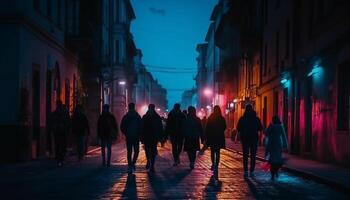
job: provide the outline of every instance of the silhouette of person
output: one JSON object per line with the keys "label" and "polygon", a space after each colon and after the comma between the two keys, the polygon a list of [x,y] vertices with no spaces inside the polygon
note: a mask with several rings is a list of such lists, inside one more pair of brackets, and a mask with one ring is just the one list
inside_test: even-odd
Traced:
{"label": "silhouette of person", "polygon": [[144,145],[146,157],[147,159],[146,169],[150,169],[150,173],[155,171],[154,164],[155,166],[155,158],[157,154],[157,145],[159,141],[161,138],[163,132],[163,128],[161,118],[155,110],[155,106],[154,104],[150,104],[146,113],[142,118],[142,129],[141,140]]}
{"label": "silhouette of person", "polygon": [[72,132],[75,137],[77,149],[78,156],[78,160],[81,160],[84,156],[87,148],[86,143],[87,138],[90,133],[89,124],[88,120],[86,116],[83,112],[83,109],[81,105],[77,105],[74,111],[72,118]]}
{"label": "silhouette of person", "polygon": [[207,148],[206,139],[206,135],[204,134],[205,132],[207,122],[207,118],[208,117],[204,116],[201,121],[202,128],[203,130],[203,134],[201,136],[201,142],[203,145],[202,152],[204,152]]}
{"label": "silhouette of person", "polygon": [[[139,154],[139,146],[142,128],[142,120],[140,116],[135,109],[135,104],[131,102],[128,106],[128,112],[122,119],[120,128],[126,138],[127,155],[128,165],[128,172],[131,173],[136,170],[136,169],[135,165]],[[132,159],[132,152],[134,149],[134,154]]]}
{"label": "silhouette of person", "polygon": [[201,121],[196,115],[196,110],[193,106],[189,106],[188,111],[188,115],[183,124],[183,131],[185,138],[184,149],[187,153],[189,158],[190,164],[190,169],[194,169],[195,160],[196,158],[196,154],[200,149],[200,138],[202,134],[203,136],[203,131]]}
{"label": "silhouette of person", "polygon": [[241,140],[243,152],[243,156],[244,178],[248,177],[248,158],[250,152],[250,176],[254,176],[255,165],[256,161],[256,155],[259,135],[259,131],[262,131],[263,128],[260,120],[257,116],[255,110],[254,112],[253,107],[251,104],[247,104],[249,105],[246,105],[244,114],[239,120],[237,126],[237,130],[241,136]]}
{"label": "silhouette of person", "polygon": [[56,109],[51,115],[50,119],[49,130],[53,133],[55,144],[55,157],[59,166],[63,165],[65,160],[66,155],[67,141],[67,137],[69,132],[70,124],[70,119],[69,114],[65,109],[63,103],[62,105],[62,101],[58,100],[56,103]]}
{"label": "silhouette of person", "polygon": [[170,138],[172,146],[172,151],[174,162],[173,166],[177,166],[180,162],[180,154],[183,148],[184,138],[182,131],[182,125],[185,118],[185,115],[181,112],[180,105],[181,104],[175,104],[173,109],[170,112],[166,123],[166,127],[165,129],[167,134],[170,135]]}
{"label": "silhouette of person", "polygon": [[282,123],[278,116],[274,116],[272,119],[272,123],[269,126],[266,131],[266,151],[268,155],[268,160],[270,164],[271,179],[274,180],[276,175],[277,178],[279,169],[282,165],[283,164],[282,151],[287,149],[288,145],[285,131]]}
{"label": "silhouette of person", "polygon": [[[118,126],[116,120],[114,116],[109,110],[109,105],[105,104],[103,107],[102,113],[100,115],[98,119],[98,136],[101,142],[102,163],[103,166],[110,166],[111,158],[111,151],[112,141],[118,137]],[[107,147],[107,162],[106,164],[106,159],[105,150]]]}
{"label": "silhouette of person", "polygon": [[220,149],[225,148],[225,137],[224,132],[226,128],[226,122],[223,116],[222,115],[220,107],[216,105],[214,108],[214,112],[210,115],[207,121],[206,130],[205,130],[208,148],[209,146],[211,150],[211,159],[212,165],[211,169],[215,172],[217,173],[220,160]]}

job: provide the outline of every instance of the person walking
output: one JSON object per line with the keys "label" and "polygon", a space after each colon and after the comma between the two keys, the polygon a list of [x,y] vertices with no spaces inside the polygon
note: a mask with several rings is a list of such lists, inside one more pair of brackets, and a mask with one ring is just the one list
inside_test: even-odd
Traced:
{"label": "person walking", "polygon": [[203,134],[201,136],[201,142],[203,146],[200,152],[202,153],[200,154],[204,154],[204,153],[207,148],[206,139],[207,141],[205,133],[207,121],[207,118],[208,117],[204,116],[201,121],[202,128],[203,130]]}
{"label": "person walking", "polygon": [[283,124],[277,115],[272,118],[272,122],[269,126],[266,131],[266,151],[268,155],[268,161],[270,165],[271,179],[274,180],[276,176],[277,178],[278,176],[278,172],[283,163],[283,161],[282,154],[283,150],[287,150],[288,146],[286,135]]}
{"label": "person walking", "polygon": [[173,166],[177,166],[180,162],[180,154],[183,148],[184,138],[182,131],[182,127],[185,116],[182,112],[180,108],[180,104],[176,103],[178,104],[174,104],[174,108],[169,112],[168,118],[166,122],[166,126],[165,130],[167,135],[170,135],[170,138],[172,146],[172,151],[174,162]]}
{"label": "person walking", "polygon": [[90,133],[89,124],[88,120],[86,116],[83,112],[83,109],[81,105],[77,105],[73,114],[72,119],[72,133],[75,137],[78,157],[79,162],[84,156],[87,148],[86,143],[87,137],[88,137]]}
{"label": "person walking", "polygon": [[[110,167],[111,157],[111,151],[112,141],[118,138],[118,126],[115,118],[112,113],[110,113],[109,109],[109,105],[105,104],[104,106],[103,104],[103,109],[101,114],[98,119],[98,136],[100,140],[101,144],[102,161],[102,165],[105,166]],[[107,164],[106,161],[106,157],[105,153],[107,147]]]}
{"label": "person walking", "polygon": [[250,155],[250,176],[253,177],[255,168],[257,147],[259,135],[259,131],[262,131],[263,128],[260,120],[257,116],[251,104],[249,104],[245,106],[245,111],[243,115],[239,120],[237,126],[237,130],[240,135],[242,145],[243,153],[243,157],[244,177],[247,178],[248,176],[248,158]]}
{"label": "person walking", "polygon": [[[139,147],[140,139],[142,128],[142,120],[140,116],[135,109],[135,104],[131,102],[128,106],[128,112],[122,119],[120,128],[126,138],[127,155],[128,167],[128,173],[132,173],[136,170],[136,166],[135,166],[139,153]],[[134,151],[133,157],[132,158],[132,153],[133,149]]]}
{"label": "person walking", "polygon": [[53,133],[55,145],[55,158],[59,166],[63,165],[65,160],[67,148],[67,139],[69,131],[70,125],[70,119],[69,114],[65,109],[63,103],[62,105],[62,101],[58,100],[56,103],[56,109],[51,115],[49,125],[49,130]]}
{"label": "person walking", "polygon": [[188,115],[186,119],[183,124],[183,131],[185,140],[184,147],[184,151],[186,151],[187,152],[190,163],[190,168],[193,169],[195,164],[196,154],[200,149],[200,138],[203,133],[202,124],[201,126],[201,121],[196,115],[196,109],[192,106],[191,105],[188,109]]}
{"label": "person walking", "polygon": [[206,133],[207,145],[209,148],[210,146],[211,154],[211,159],[212,165],[211,169],[217,174],[220,160],[220,150],[225,147],[225,137],[224,133],[226,129],[226,122],[223,116],[222,115],[220,107],[216,105],[214,108],[214,112],[210,115],[207,121],[205,133]]}
{"label": "person walking", "polygon": [[142,126],[141,141],[144,145],[146,157],[147,161],[146,168],[150,170],[150,172],[154,172],[155,170],[154,166],[155,164],[155,158],[157,154],[157,145],[161,137],[163,130],[161,118],[155,110],[155,106],[154,104],[150,104],[146,113],[142,118]]}

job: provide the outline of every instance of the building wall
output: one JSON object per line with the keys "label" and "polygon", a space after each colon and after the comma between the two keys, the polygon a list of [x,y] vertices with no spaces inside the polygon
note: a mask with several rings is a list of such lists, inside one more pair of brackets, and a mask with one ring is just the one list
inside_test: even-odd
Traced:
{"label": "building wall", "polygon": [[[40,9],[42,5],[36,10],[29,1],[13,1],[9,9],[0,11],[1,44],[7,44],[0,47],[1,55],[0,64],[6,66],[7,78],[1,79],[1,88],[4,92],[8,91],[8,95],[3,97],[1,101],[1,110],[4,110],[4,115],[1,116],[1,131],[4,135],[6,142],[0,145],[2,149],[1,152],[6,152],[6,154],[1,153],[0,160],[26,160],[40,156],[46,155],[47,152],[52,152],[52,144],[49,139],[50,135],[46,131],[47,118],[49,113],[54,109],[56,99],[60,99],[64,102],[68,102],[70,110],[72,111],[75,98],[75,87],[77,84],[72,81],[78,81],[79,77],[77,70],[77,59],[65,48],[64,43],[63,33],[57,19],[54,5],[52,5],[52,15],[43,15],[44,10]],[[56,89],[61,91],[59,97],[55,91],[52,84],[47,86],[47,72],[51,70],[53,75],[58,72],[54,72],[55,66],[59,66],[59,75],[61,85],[57,85]],[[9,148],[15,149],[15,151],[8,153]],[[52,87],[50,93],[47,93],[49,87]]]}

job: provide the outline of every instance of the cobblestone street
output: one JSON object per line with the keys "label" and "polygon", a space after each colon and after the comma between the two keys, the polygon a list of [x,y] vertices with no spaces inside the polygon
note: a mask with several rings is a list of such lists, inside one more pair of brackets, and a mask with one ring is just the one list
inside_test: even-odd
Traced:
{"label": "cobblestone street", "polygon": [[80,163],[71,158],[64,167],[56,167],[52,161],[43,161],[39,163],[24,164],[13,167],[2,167],[0,174],[2,178],[0,180],[2,199],[121,199],[228,199],[346,199],[347,195],[312,181],[302,179],[283,172],[277,181],[271,183],[268,173],[260,170],[262,164],[258,164],[256,178],[243,179],[241,163],[241,157],[226,150],[222,151],[222,160],[219,170],[220,183],[216,186],[211,175],[209,151],[199,156],[194,170],[190,172],[186,155],[182,153],[182,164],[173,168],[169,144],[163,148],[159,147],[159,154],[157,158],[156,173],[148,174],[144,167],[145,163],[144,151],[141,150],[136,173],[128,176],[127,171],[125,144],[118,144],[113,147],[113,162],[111,168],[101,168],[100,153],[96,152],[88,155],[86,159]]}

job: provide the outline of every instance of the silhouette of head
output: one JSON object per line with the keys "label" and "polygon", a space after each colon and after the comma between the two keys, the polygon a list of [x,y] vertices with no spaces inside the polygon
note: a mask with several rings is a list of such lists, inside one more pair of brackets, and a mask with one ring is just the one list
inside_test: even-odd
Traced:
{"label": "silhouette of head", "polygon": [[153,104],[149,104],[148,109],[150,111],[155,111],[155,105]]}
{"label": "silhouette of head", "polygon": [[213,111],[214,115],[219,116],[221,116],[222,115],[220,106],[216,105],[215,107],[214,105],[214,113]]}
{"label": "silhouette of head", "polygon": [[133,103],[129,103],[128,106],[128,110],[130,111],[134,111],[135,109],[135,104]]}
{"label": "silhouette of head", "polygon": [[105,112],[109,112],[109,105],[108,104],[104,104],[103,107],[102,111]]}
{"label": "silhouette of head", "polygon": [[196,111],[195,107],[191,106],[189,106],[188,109],[188,115],[192,116],[196,116]]}
{"label": "silhouette of head", "polygon": [[187,115],[188,114],[187,110],[183,110],[183,114]]}
{"label": "silhouette of head", "polygon": [[256,112],[254,110],[252,105],[251,104],[247,104],[245,107],[245,110],[244,115],[254,117],[252,116],[256,116]]}
{"label": "silhouette of head", "polygon": [[180,110],[180,106],[181,107],[179,103],[174,104],[174,108],[173,106],[174,110]]}
{"label": "silhouette of head", "polygon": [[276,115],[272,117],[272,123],[275,124],[281,124],[282,123],[280,119],[277,115]]}

